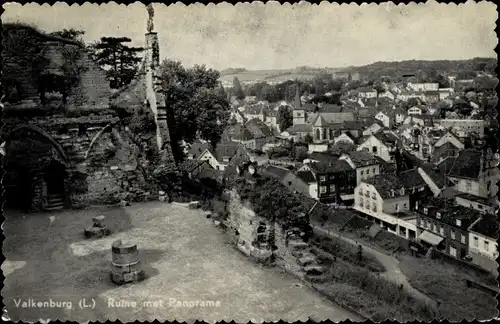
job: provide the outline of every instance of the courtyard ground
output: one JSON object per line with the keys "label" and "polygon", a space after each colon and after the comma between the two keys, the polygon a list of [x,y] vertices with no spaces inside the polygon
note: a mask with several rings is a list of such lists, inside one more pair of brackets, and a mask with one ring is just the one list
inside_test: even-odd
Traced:
{"label": "courtyard ground", "polygon": [[[222,320],[237,322],[283,320],[287,321],[304,320],[310,317],[316,320],[329,319],[336,322],[349,318],[355,321],[362,321],[359,317],[335,305],[313,290],[300,284],[300,280],[276,268],[265,268],[254,263],[227,243],[226,238],[201,211],[159,202],[149,202],[122,208],[102,207],[76,211],[27,215],[6,211],[6,220],[3,227],[6,238],[2,249],[7,260],[1,265],[6,279],[2,294],[9,317],[13,320],[35,321],[41,318],[55,320],[71,320],[79,322],[112,320],[131,321],[174,320],[192,322],[197,319],[212,322]],[[139,283],[116,286],[109,281],[111,253],[111,243],[117,239],[132,240],[137,243],[147,279]],[[113,235],[99,239],[84,239],[82,230],[92,224],[92,216],[105,215]],[[36,307],[36,301],[50,301],[57,302],[71,302],[71,307]],[[173,300],[183,302],[209,302],[214,304],[209,307],[186,305],[180,308]],[[35,302],[35,307],[29,304],[23,308],[22,302]],[[141,302],[156,302],[156,305],[146,305]]]}

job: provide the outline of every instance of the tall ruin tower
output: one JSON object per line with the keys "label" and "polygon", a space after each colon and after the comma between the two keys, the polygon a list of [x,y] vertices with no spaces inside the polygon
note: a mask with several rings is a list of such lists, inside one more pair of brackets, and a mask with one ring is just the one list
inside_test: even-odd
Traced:
{"label": "tall ruin tower", "polygon": [[161,83],[159,76],[159,69],[160,61],[158,35],[154,30],[154,22],[153,24],[154,10],[151,3],[147,7],[149,18],[147,24],[147,32],[145,35],[146,46],[145,50],[146,88],[146,92],[147,100],[155,117],[156,126],[157,142],[160,153],[162,164],[175,166],[175,162],[171,142],[169,126],[167,122],[167,100],[162,92]]}

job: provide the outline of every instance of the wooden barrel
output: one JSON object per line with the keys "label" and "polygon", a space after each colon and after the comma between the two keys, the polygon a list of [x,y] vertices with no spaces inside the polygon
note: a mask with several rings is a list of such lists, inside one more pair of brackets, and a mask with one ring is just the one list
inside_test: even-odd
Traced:
{"label": "wooden barrel", "polygon": [[137,245],[131,242],[122,242],[122,240],[118,240],[112,243],[112,256],[111,279],[117,284],[123,284],[129,282],[134,282],[142,280],[144,277],[144,273],[141,266]]}

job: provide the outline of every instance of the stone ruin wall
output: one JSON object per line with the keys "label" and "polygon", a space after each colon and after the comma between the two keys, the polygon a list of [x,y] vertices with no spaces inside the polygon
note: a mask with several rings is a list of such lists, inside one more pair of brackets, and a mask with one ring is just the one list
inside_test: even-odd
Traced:
{"label": "stone ruin wall", "polygon": [[[148,144],[148,137],[144,135],[134,135],[125,127],[120,124],[118,118],[110,114],[96,114],[92,113],[87,116],[83,116],[71,118],[60,115],[47,116],[28,119],[9,119],[7,125],[3,130],[4,135],[10,130],[20,125],[36,126],[46,131],[51,138],[61,146],[69,162],[67,184],[68,206],[79,208],[92,204],[105,204],[114,203],[122,199],[133,201],[143,201],[157,197],[158,188],[146,178],[144,170],[148,163],[144,151]],[[43,180],[36,178],[33,183],[34,189],[33,205],[38,210],[43,210],[44,189],[46,185]],[[23,154],[31,154],[29,151],[17,156],[16,159],[23,159]],[[102,131],[107,126],[107,131]]]}

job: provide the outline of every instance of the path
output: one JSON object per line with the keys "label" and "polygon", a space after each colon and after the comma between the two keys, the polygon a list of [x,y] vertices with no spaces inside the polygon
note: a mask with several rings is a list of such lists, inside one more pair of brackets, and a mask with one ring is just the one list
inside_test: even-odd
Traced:
{"label": "path", "polygon": [[412,294],[416,298],[421,300],[430,305],[436,305],[436,302],[431,298],[413,287],[409,282],[407,277],[402,272],[399,265],[399,260],[392,256],[381,252],[363,243],[341,235],[333,231],[322,228],[316,225],[313,225],[314,230],[326,235],[337,238],[354,245],[359,245],[360,243],[363,247],[363,251],[367,252],[372,255],[385,267],[386,271],[380,274],[383,277],[398,284],[402,284],[405,290]]}
{"label": "path", "polygon": [[[275,268],[265,268],[251,261],[227,242],[226,238],[201,211],[159,202],[137,204],[124,208],[103,210],[99,209],[30,215],[23,219],[6,212],[4,253],[8,261],[4,267],[6,278],[2,293],[11,319],[31,321],[43,318],[70,320],[78,322],[114,320],[129,321],[174,320],[192,322],[196,319],[212,322],[223,320],[240,323],[283,320],[287,321],[306,320],[310,317],[320,320],[329,319],[336,322],[348,319],[362,321],[358,316],[336,305],[311,288],[299,284],[300,280]],[[132,239],[137,243],[143,266],[148,276],[146,280],[136,284],[117,287],[109,282],[109,275],[111,255],[110,246],[115,239]],[[101,239],[87,240],[83,238],[83,229],[91,223],[91,218],[102,213],[113,223],[112,235]],[[15,297],[26,299],[33,298],[37,301],[49,299],[72,301],[72,309],[44,308],[21,308],[15,305]],[[178,306],[172,302],[220,301],[220,306],[200,307]],[[88,303],[96,302],[96,308],[80,309],[77,305],[80,298],[86,298]],[[137,307],[116,306],[118,301],[137,302]],[[164,305],[145,306],[144,302],[156,302]]]}

